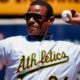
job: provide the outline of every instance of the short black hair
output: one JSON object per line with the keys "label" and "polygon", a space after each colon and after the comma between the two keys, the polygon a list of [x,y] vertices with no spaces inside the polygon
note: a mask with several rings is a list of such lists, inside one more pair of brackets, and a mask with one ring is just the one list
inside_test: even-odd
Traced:
{"label": "short black hair", "polygon": [[53,15],[53,9],[50,4],[45,1],[39,0],[35,0],[37,1],[33,1],[30,5],[36,5],[45,6],[47,9],[47,13],[46,13],[48,17],[54,16]]}

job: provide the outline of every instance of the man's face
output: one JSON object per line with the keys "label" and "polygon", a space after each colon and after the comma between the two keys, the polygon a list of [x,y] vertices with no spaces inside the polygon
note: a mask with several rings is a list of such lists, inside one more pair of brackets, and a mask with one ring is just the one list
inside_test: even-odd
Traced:
{"label": "man's face", "polygon": [[28,27],[28,31],[29,35],[45,35],[46,31],[47,31],[49,26],[50,26],[48,20],[48,18],[46,16],[47,8],[45,6],[35,5],[31,5],[26,15],[26,19]]}

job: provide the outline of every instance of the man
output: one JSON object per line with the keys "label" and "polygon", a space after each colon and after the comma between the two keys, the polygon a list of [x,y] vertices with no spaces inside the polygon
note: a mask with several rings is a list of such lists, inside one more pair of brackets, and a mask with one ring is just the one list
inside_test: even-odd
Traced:
{"label": "man", "polygon": [[6,65],[6,74],[7,80],[76,80],[77,72],[79,70],[80,62],[80,45],[76,45],[76,44],[64,41],[56,41],[52,40],[52,36],[49,31],[48,31],[54,20],[53,11],[51,6],[47,3],[43,1],[35,1],[33,2],[32,2],[27,13],[26,14],[26,22],[28,26],[28,36],[23,36],[11,37],[1,41],[0,44],[0,64],[4,65],[2,66]]}

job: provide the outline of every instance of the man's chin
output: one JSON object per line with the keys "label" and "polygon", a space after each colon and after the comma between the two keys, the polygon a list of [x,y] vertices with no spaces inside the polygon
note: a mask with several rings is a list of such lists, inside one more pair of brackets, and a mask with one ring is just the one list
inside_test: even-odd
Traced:
{"label": "man's chin", "polygon": [[40,35],[38,33],[30,32],[27,33],[30,35]]}
{"label": "man's chin", "polygon": [[40,31],[38,30],[30,30],[28,31],[29,35],[40,35]]}
{"label": "man's chin", "polygon": [[43,36],[45,36],[40,34],[35,34],[29,33],[30,36],[40,36],[38,37]]}

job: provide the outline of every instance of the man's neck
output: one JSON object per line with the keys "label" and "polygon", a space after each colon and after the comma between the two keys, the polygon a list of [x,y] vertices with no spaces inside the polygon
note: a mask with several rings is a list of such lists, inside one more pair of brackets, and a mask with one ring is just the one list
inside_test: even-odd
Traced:
{"label": "man's neck", "polygon": [[28,37],[27,37],[29,41],[40,41],[45,40],[49,40],[51,36],[50,34],[44,36],[42,35],[28,35]]}

